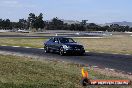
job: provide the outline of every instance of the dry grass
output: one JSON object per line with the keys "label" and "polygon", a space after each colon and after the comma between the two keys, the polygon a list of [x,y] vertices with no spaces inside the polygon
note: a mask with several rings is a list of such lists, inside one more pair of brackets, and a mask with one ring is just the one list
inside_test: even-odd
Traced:
{"label": "dry grass", "polygon": [[113,53],[128,54],[132,54],[132,37],[124,36],[120,37],[113,37],[109,38],[95,39],[76,39],[76,41],[84,45],[87,50],[89,51],[96,52],[100,52]]}
{"label": "dry grass", "polygon": [[0,38],[0,45],[4,45],[13,46],[20,46],[24,47],[25,46],[37,48],[42,48],[43,46],[43,42],[47,40],[48,39],[35,39],[31,38],[33,39],[27,38]]}

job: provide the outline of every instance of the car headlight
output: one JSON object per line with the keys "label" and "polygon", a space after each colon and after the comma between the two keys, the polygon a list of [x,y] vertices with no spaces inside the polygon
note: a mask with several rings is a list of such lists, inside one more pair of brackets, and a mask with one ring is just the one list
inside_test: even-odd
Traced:
{"label": "car headlight", "polygon": [[71,46],[63,45],[64,50],[65,49],[69,49],[70,47]]}

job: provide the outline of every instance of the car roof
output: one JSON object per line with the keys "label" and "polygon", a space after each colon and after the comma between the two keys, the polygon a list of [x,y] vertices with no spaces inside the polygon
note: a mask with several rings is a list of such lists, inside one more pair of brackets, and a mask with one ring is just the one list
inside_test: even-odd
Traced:
{"label": "car roof", "polygon": [[65,37],[58,36],[56,37],[52,37],[55,38],[67,38]]}

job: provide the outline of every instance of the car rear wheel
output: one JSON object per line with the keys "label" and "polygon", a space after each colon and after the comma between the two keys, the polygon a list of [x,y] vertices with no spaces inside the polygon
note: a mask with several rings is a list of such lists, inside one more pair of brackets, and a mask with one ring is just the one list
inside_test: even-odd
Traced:
{"label": "car rear wheel", "polygon": [[46,45],[44,48],[44,51],[45,53],[49,53],[49,49]]}
{"label": "car rear wheel", "polygon": [[64,51],[63,47],[61,47],[59,53],[61,56],[64,56]]}

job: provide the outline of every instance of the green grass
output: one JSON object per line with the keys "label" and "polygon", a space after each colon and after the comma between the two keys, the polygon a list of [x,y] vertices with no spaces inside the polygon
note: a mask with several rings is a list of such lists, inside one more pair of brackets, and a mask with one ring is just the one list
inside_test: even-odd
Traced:
{"label": "green grass", "polygon": [[80,87],[79,82],[80,77],[79,70],[76,66],[68,65],[68,64],[50,61],[45,61],[41,62],[39,61],[35,61],[31,59],[28,60],[24,58],[20,57],[9,56],[5,56],[1,55],[0,58],[0,88],[3,87],[10,88],[8,87],[19,88],[24,87],[24,88],[28,87],[26,88],[56,88],[65,87],[69,88],[71,86],[75,88],[76,87]]}
{"label": "green grass", "polygon": [[[81,74],[81,70],[82,66],[78,64],[74,64],[66,62],[52,61],[47,60],[39,61],[35,60],[31,58],[21,57],[14,56],[10,56],[0,55],[0,88],[82,88],[81,84],[80,86]],[[95,79],[123,79],[121,78],[113,77],[109,76],[106,76],[94,71],[91,69],[89,69],[89,72],[90,78]],[[113,88],[113,87],[103,87],[106,88]],[[102,87],[96,87],[99,88],[104,88]],[[114,88],[118,88],[119,87],[115,87]]]}

